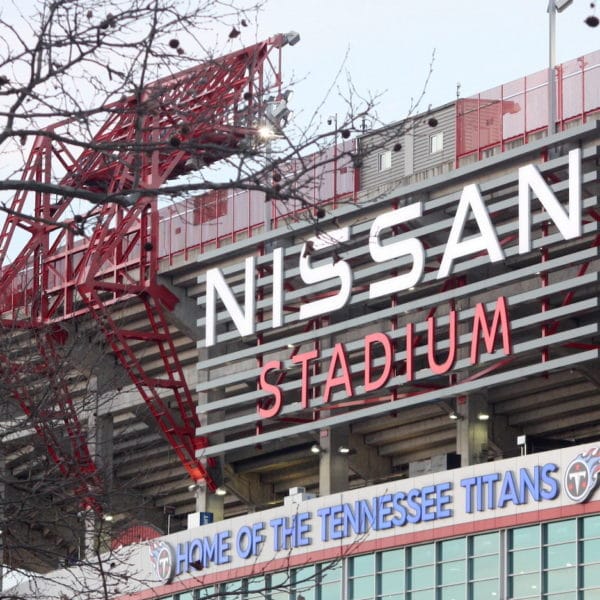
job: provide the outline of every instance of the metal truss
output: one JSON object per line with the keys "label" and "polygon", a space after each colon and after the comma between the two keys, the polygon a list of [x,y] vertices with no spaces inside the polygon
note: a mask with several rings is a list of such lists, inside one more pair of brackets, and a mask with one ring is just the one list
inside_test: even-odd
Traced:
{"label": "metal truss", "polygon": [[[165,314],[178,302],[157,280],[159,254],[157,194],[166,181],[244,150],[256,134],[268,94],[281,95],[281,48],[290,40],[283,34],[150,84],[137,95],[106,107],[106,120],[80,152],[73,133],[77,121],[63,122],[45,129],[36,137],[22,176],[24,190],[16,193],[0,235],[0,307],[3,327],[31,331],[31,340],[47,340],[37,347],[51,349],[47,333],[57,323],[89,314],[98,324],[116,358],[126,370],[192,479],[204,481],[210,490],[216,487],[203,463],[196,456],[196,450],[207,445],[207,439],[195,435],[199,422],[194,401],[185,380]],[[27,382],[26,365],[8,361],[4,377],[15,382],[13,394],[47,446],[48,452],[64,473],[81,482],[80,491],[86,499],[98,485],[94,463],[87,448],[86,435],[64,384],[53,390],[52,411],[61,419],[72,445],[71,456],[66,456],[53,436]],[[142,347],[144,352],[158,355],[161,365],[159,377],[151,376],[144,366],[139,352]],[[117,303],[138,316],[135,326],[122,324],[111,307]],[[41,370],[51,381],[57,352],[38,352],[43,359]],[[29,237],[16,258],[8,263],[8,250],[22,231]],[[74,197],[96,203],[81,217]]]}

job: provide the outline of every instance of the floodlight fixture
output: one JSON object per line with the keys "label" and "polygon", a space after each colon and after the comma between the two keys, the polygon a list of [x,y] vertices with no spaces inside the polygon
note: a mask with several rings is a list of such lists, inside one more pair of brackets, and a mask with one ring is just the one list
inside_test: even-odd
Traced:
{"label": "floodlight fixture", "polygon": [[276,134],[273,128],[269,125],[263,125],[258,128],[258,136],[263,140],[270,140],[276,137]]}
{"label": "floodlight fixture", "polygon": [[[572,4],[573,0],[551,0],[551,2],[554,2],[554,5],[557,12],[562,12],[565,10]],[[550,10],[550,6],[549,9],[547,10]]]}
{"label": "floodlight fixture", "polygon": [[285,34],[284,35],[285,43],[290,44],[288,45],[293,46],[297,44],[300,40],[300,34],[295,31],[291,31]]}

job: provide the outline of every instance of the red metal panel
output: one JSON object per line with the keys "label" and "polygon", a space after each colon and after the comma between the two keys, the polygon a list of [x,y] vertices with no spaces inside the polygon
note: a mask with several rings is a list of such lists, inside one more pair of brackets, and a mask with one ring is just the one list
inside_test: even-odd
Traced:
{"label": "red metal panel", "polygon": [[[474,155],[478,157],[483,150],[497,144],[503,145],[520,137],[525,143],[529,135],[546,130],[548,123],[548,73],[546,69],[503,85],[502,93],[498,94],[499,87],[468,98],[458,100],[456,114],[456,158],[457,164],[468,156]],[[570,121],[585,120],[590,114],[600,112],[600,50],[560,65],[556,70],[557,116],[559,131]],[[496,131],[495,124],[501,116],[501,128]],[[500,111],[496,116],[494,107],[500,107]]]}

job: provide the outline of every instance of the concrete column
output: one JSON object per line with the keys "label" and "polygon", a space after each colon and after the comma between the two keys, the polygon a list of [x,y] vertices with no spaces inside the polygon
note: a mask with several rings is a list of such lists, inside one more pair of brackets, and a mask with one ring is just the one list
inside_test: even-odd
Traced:
{"label": "concrete column", "polygon": [[348,431],[346,427],[339,427],[334,429],[323,429],[320,433],[320,446],[323,450],[320,456],[319,467],[319,492],[321,496],[335,493],[347,490],[349,478],[348,454],[343,454],[339,452],[340,446],[348,446]]}
{"label": "concrete column", "polygon": [[[110,514],[113,509],[111,502],[113,487],[113,445],[114,431],[113,418],[111,414],[100,414],[93,412],[88,419],[88,448],[91,456],[94,461],[103,484],[102,495],[98,500],[102,503],[105,514]],[[108,524],[100,520],[98,515],[93,510],[83,506],[80,519],[83,525],[84,531],[83,537],[84,555],[94,554],[109,538]]]}
{"label": "concrete column", "polygon": [[[198,485],[194,492],[195,496],[196,512],[211,512],[215,521],[224,519],[224,497],[215,495],[200,481]],[[222,418],[218,413],[203,411],[204,407],[216,398],[216,393],[212,391],[198,391],[198,413],[201,426],[217,421]],[[222,459],[216,458],[216,466],[208,467],[208,461],[203,460],[204,465],[215,483],[220,486],[224,483],[224,472]],[[198,359],[201,363],[211,357],[213,350],[208,348],[198,347]],[[210,380],[210,373],[204,369],[198,368],[197,375],[197,380],[199,384]],[[224,434],[211,434],[210,443],[218,443],[224,441]],[[202,426],[198,431],[198,435],[202,435]]]}
{"label": "concrete column", "polygon": [[488,433],[490,421],[481,420],[479,416],[485,414],[491,416],[486,392],[477,392],[459,400],[457,404],[457,413],[459,417],[457,424],[457,452],[461,457],[461,466],[467,466],[487,461]]}
{"label": "concrete column", "polygon": [[219,521],[224,519],[224,496],[217,495],[209,491],[205,485],[199,485],[195,492],[195,508],[196,512],[208,512],[213,514],[213,521]]}

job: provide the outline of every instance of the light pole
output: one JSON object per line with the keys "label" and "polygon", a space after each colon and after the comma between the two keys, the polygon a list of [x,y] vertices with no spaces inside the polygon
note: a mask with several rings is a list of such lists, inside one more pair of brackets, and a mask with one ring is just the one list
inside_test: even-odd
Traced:
{"label": "light pole", "polygon": [[548,79],[548,135],[553,135],[556,131],[557,114],[556,97],[556,80],[555,76],[556,58],[556,14],[562,12],[572,4],[573,0],[549,0],[548,8],[549,22],[549,56]]}
{"label": "light pole", "polygon": [[[547,12],[549,16],[549,56],[548,79],[548,136],[556,132],[557,113],[556,102],[556,82],[555,78],[556,56],[556,14],[564,11],[572,4],[573,0],[549,0]],[[583,23],[592,28],[597,27],[600,21],[595,14],[595,3],[591,2],[590,6],[593,10],[592,14],[585,19]]]}

